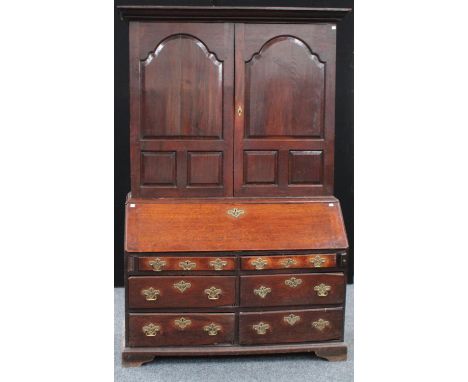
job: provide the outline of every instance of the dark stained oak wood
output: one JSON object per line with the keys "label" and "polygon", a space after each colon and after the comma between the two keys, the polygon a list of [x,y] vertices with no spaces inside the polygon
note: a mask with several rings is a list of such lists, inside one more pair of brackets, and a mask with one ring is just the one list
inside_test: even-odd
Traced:
{"label": "dark stained oak wood", "polygon": [[[129,308],[154,308],[152,309],[179,307],[208,307],[231,306],[235,304],[236,277],[232,276],[182,276],[157,276],[159,277],[148,276],[128,277]],[[157,291],[157,295],[156,300],[148,301],[144,293],[151,288]],[[206,290],[213,287],[220,290],[215,299],[210,299]],[[185,285],[185,290],[180,290],[175,285]]]}
{"label": "dark stained oak wood", "polygon": [[[239,316],[239,343],[245,345],[304,342],[315,341],[337,340],[342,338],[342,332],[343,308],[330,308],[328,309],[288,310],[272,312],[241,312]],[[255,326],[262,322],[265,326],[264,331],[256,330]]]}
{"label": "dark stained oak wood", "polygon": [[331,268],[337,266],[337,256],[334,254],[313,254],[309,255],[301,255],[279,256],[243,256],[241,259],[241,269],[246,270],[255,270],[257,271],[275,269],[283,269],[285,270],[290,269],[313,268]]}
{"label": "dark stained oak wood", "polygon": [[[343,303],[345,296],[345,279],[342,273],[301,274],[295,273],[296,274],[266,275],[248,275],[240,276],[240,304],[245,307],[262,306],[308,305],[309,304],[339,304]],[[320,285],[324,285],[329,290],[325,292],[326,295],[322,296],[314,288]],[[291,286],[287,284],[288,282],[295,283],[300,283],[296,286]],[[261,292],[266,289],[262,296]]]}
{"label": "dark stained oak wood", "polygon": [[[185,203],[181,204],[159,203],[132,203],[130,200],[127,204],[126,215],[126,240],[125,247],[127,252],[202,251],[261,250],[344,249],[348,246],[339,203],[318,202],[299,204],[285,203],[260,204],[224,203]],[[227,213],[236,209],[245,211],[236,218]]]}
{"label": "dark stained oak wood", "polygon": [[158,257],[138,257],[138,271],[150,271],[163,273],[165,271],[201,271],[205,270],[212,271],[228,271],[236,269],[236,257],[227,257],[223,256],[217,257],[188,257],[166,256],[162,256]]}
{"label": "dark stained oak wood", "polygon": [[[128,346],[185,346],[227,344],[232,344],[234,337],[234,333],[235,315],[231,313],[220,313],[216,314],[206,313],[189,313],[173,314],[160,313],[156,314],[129,314],[129,321],[130,335],[129,337]],[[155,336],[147,336],[144,331],[145,326],[152,324],[159,328]],[[214,324],[211,334],[209,329],[209,324]]]}

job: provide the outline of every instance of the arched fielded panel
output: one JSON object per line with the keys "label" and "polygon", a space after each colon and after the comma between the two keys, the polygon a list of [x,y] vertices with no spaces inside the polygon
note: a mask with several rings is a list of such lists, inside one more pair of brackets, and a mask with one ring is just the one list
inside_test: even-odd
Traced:
{"label": "arched fielded panel", "polygon": [[141,76],[141,96],[142,138],[149,138],[166,137],[164,138],[193,137],[206,138],[213,137],[218,138],[222,136],[223,92],[223,63],[216,58],[215,54],[209,52],[203,42],[189,35],[178,34],[169,37],[158,45],[154,52],[150,53],[146,59],[141,62],[140,70]]}
{"label": "arched fielded panel", "polygon": [[279,36],[267,42],[262,48],[260,52],[256,54],[245,64],[246,88],[246,137],[277,137],[281,136],[306,137],[320,137],[323,130],[325,83],[325,66],[303,41],[291,36]]}

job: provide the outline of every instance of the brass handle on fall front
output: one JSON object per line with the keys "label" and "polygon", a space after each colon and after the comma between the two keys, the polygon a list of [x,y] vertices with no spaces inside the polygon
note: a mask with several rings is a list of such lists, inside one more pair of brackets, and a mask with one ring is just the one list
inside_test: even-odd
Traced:
{"label": "brass handle on fall front", "polygon": [[144,295],[146,300],[149,301],[156,301],[158,297],[160,294],[160,290],[154,289],[153,287],[149,287],[151,288],[145,289],[141,291],[142,295]]}
{"label": "brass handle on fall front", "polygon": [[204,331],[208,332],[208,335],[213,336],[217,335],[219,330],[221,330],[221,326],[216,324],[212,322],[208,325],[204,326]]}
{"label": "brass handle on fall front", "polygon": [[317,321],[312,322],[312,326],[317,329],[317,330],[322,331],[326,328],[324,327],[328,327],[330,326],[330,322],[321,318]]}
{"label": "brass handle on fall front", "polygon": [[265,335],[267,330],[270,329],[270,325],[268,323],[260,322],[257,324],[253,325],[253,329],[257,332],[257,334],[261,335]]}
{"label": "brass handle on fall front", "polygon": [[162,271],[162,268],[166,265],[166,261],[163,260],[159,258],[155,258],[155,259],[148,262],[148,263],[152,268],[153,271]]}
{"label": "brass handle on fall front", "polygon": [[241,116],[243,111],[241,105],[239,105],[237,111],[239,118]]}
{"label": "brass handle on fall front", "polygon": [[156,325],[152,323],[146,324],[148,325],[143,326],[142,330],[146,336],[156,336],[157,334],[160,330],[161,329],[159,325]]}
{"label": "brass handle on fall front", "polygon": [[204,293],[208,295],[208,299],[213,300],[218,300],[220,297],[221,292],[222,294],[222,290],[213,286],[208,289],[206,289],[205,288]]}
{"label": "brass handle on fall front", "polygon": [[271,292],[271,288],[263,286],[261,286],[257,289],[254,289],[254,294],[257,295],[262,298],[265,298],[267,294]]}
{"label": "brass handle on fall front", "polygon": [[331,286],[322,283],[318,285],[317,284],[314,288],[314,291],[316,291],[318,296],[320,297],[324,297],[328,295],[328,293],[331,289]]}

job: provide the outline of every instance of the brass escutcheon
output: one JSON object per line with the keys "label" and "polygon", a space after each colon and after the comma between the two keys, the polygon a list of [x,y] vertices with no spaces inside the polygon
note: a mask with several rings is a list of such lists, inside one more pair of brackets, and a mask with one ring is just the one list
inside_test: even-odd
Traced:
{"label": "brass escutcheon", "polygon": [[144,295],[146,300],[149,301],[156,301],[158,297],[160,294],[160,290],[154,289],[153,287],[149,287],[151,288],[145,289],[141,291],[142,295]]}
{"label": "brass escutcheon", "polygon": [[239,105],[237,111],[239,118],[242,114],[242,110],[243,112],[241,105]]}
{"label": "brass escutcheon", "polygon": [[331,290],[331,286],[322,283],[318,285],[317,285],[314,287],[314,291],[316,291],[318,296],[323,297],[327,296],[329,291]]}
{"label": "brass escutcheon", "polygon": [[271,292],[271,288],[263,286],[261,286],[257,289],[254,289],[254,294],[257,295],[262,298],[265,298],[267,294]]}
{"label": "brass escutcheon", "polygon": [[182,280],[178,282],[173,284],[173,286],[177,289],[182,293],[186,291],[187,289],[191,287],[191,283],[183,280]]}
{"label": "brass escutcheon", "polygon": [[292,265],[296,264],[296,260],[292,258],[289,258],[285,259],[280,261],[282,262],[280,262],[285,268],[289,268]]}
{"label": "brass escutcheon", "polygon": [[195,268],[196,268],[196,263],[190,261],[190,260],[187,260],[179,262],[179,265],[182,269],[187,270],[191,270]]}
{"label": "brass escutcheon", "polygon": [[312,322],[312,326],[318,330],[321,331],[323,331],[325,327],[329,327],[330,326],[330,322],[321,318],[317,321]]}
{"label": "brass escutcheon", "polygon": [[269,264],[268,263],[268,261],[260,257],[255,260],[251,261],[251,264],[255,266],[255,269],[259,270],[264,269],[265,265]]}
{"label": "brass escutcheon", "polygon": [[301,284],[302,284],[302,279],[294,278],[296,277],[292,277],[289,279],[285,280],[284,284],[290,287],[295,288]]}
{"label": "brass escutcheon", "polygon": [[235,208],[228,210],[227,213],[235,218],[237,218],[241,215],[245,213],[245,211],[241,209]]}
{"label": "brass escutcheon", "polygon": [[288,316],[283,317],[283,320],[289,324],[289,325],[293,326],[296,322],[300,321],[300,317],[296,315],[292,314],[291,314]]}
{"label": "brass escutcheon", "polygon": [[153,271],[162,271],[162,268],[166,265],[166,261],[163,260],[159,258],[155,258],[154,260],[148,262],[148,263],[152,268]]}
{"label": "brass escutcheon", "polygon": [[190,323],[193,322],[189,319],[184,318],[186,317],[180,317],[179,319],[175,319],[174,322],[176,326],[183,330],[188,326],[192,324]]}
{"label": "brass escutcheon", "polygon": [[268,323],[260,322],[257,324],[253,325],[253,329],[258,333],[256,334],[262,335],[266,334],[266,330],[270,329],[270,325]]}
{"label": "brass escutcheon", "polygon": [[209,262],[209,265],[212,267],[214,267],[214,270],[222,270],[224,266],[228,265],[227,264],[227,261],[223,260],[219,258],[218,258],[214,260]]}
{"label": "brass escutcheon", "polygon": [[218,300],[220,297],[221,292],[222,294],[222,290],[213,286],[208,289],[206,289],[205,288],[204,293],[208,295],[208,299],[213,300]]}
{"label": "brass escutcheon", "polygon": [[142,330],[146,336],[156,336],[157,334],[160,330],[160,326],[152,323],[146,324],[148,325],[143,326]]}
{"label": "brass escutcheon", "polygon": [[212,322],[208,325],[204,326],[204,331],[208,332],[208,335],[213,336],[217,335],[219,330],[221,330],[221,326],[216,324]]}
{"label": "brass escutcheon", "polygon": [[325,258],[322,257],[318,255],[309,260],[315,268],[316,267],[322,267],[322,264],[325,263]]}

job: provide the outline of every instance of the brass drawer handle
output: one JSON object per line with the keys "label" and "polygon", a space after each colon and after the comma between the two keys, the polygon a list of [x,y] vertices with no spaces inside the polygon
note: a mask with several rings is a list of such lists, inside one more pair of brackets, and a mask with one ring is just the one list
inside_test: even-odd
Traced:
{"label": "brass drawer handle", "polygon": [[264,298],[268,295],[267,294],[271,292],[271,288],[263,286],[259,286],[261,287],[257,289],[254,289],[254,294],[260,296],[258,297]]}
{"label": "brass drawer handle", "polygon": [[328,327],[330,326],[330,322],[321,318],[317,321],[312,322],[312,326],[317,329],[317,330],[322,331],[326,328],[324,327]]}
{"label": "brass drawer handle", "polygon": [[150,287],[150,288],[142,290],[141,293],[146,297],[144,298],[148,301],[155,301],[157,300],[159,295],[160,295],[160,290],[155,289],[152,287]]}
{"label": "brass drawer handle", "polygon": [[196,263],[190,261],[190,260],[187,260],[179,262],[179,266],[184,270],[191,270],[195,268],[196,268]]}
{"label": "brass drawer handle", "polygon": [[214,267],[214,270],[222,270],[224,266],[228,265],[227,264],[227,261],[220,259],[222,258],[217,258],[217,259],[210,261],[209,264],[212,267]]}
{"label": "brass drawer handle", "polygon": [[331,286],[321,283],[322,284],[317,285],[314,287],[314,291],[316,291],[318,296],[323,297],[327,296],[329,291],[331,290]]}
{"label": "brass drawer handle", "polygon": [[326,259],[318,255],[309,260],[312,265],[317,268],[322,267],[323,263],[325,263]]}
{"label": "brass drawer handle", "polygon": [[283,260],[282,259],[280,263],[286,268],[288,268],[292,265],[293,265],[297,263],[295,259],[291,258],[287,258]]}
{"label": "brass drawer handle", "polygon": [[148,325],[143,326],[142,330],[146,336],[151,336],[149,337],[156,336],[157,334],[160,330],[161,329],[159,325],[156,325],[152,323],[146,324]]}
{"label": "brass drawer handle", "polygon": [[235,208],[228,210],[227,213],[235,218],[237,218],[241,215],[245,213],[245,211],[241,209]]}
{"label": "brass drawer handle", "polygon": [[182,293],[186,291],[187,289],[191,287],[191,283],[183,280],[182,280],[178,282],[173,284],[173,286],[177,289]]}
{"label": "brass drawer handle", "polygon": [[208,325],[204,326],[204,331],[208,332],[209,337],[210,336],[216,336],[221,329],[221,326],[216,324],[213,322]]}
{"label": "brass drawer handle", "polygon": [[175,325],[181,329],[183,330],[187,327],[191,325],[192,321],[189,319],[184,318],[186,317],[181,317],[178,319],[174,320]]}
{"label": "brass drawer handle", "polygon": [[270,329],[270,325],[268,323],[260,322],[257,324],[253,325],[253,329],[257,332],[257,334],[261,335],[265,335],[267,330]]}
{"label": "brass drawer handle", "polygon": [[300,316],[294,315],[295,314],[291,314],[288,316],[283,317],[283,320],[288,323],[288,324],[292,326],[296,324],[299,320],[300,322]]}
{"label": "brass drawer handle", "polygon": [[166,261],[163,260],[159,258],[156,258],[148,263],[152,268],[152,270],[157,272],[162,271],[162,269],[165,265],[166,267]]}
{"label": "brass drawer handle", "polygon": [[260,257],[255,260],[251,261],[251,264],[255,266],[255,269],[259,270],[264,269],[265,265],[269,264],[268,263],[268,261]]}
{"label": "brass drawer handle", "polygon": [[222,290],[213,286],[208,289],[206,289],[205,288],[204,293],[208,295],[208,299],[213,300],[218,300],[220,297],[221,292],[222,294]]}
{"label": "brass drawer handle", "polygon": [[295,288],[300,285],[302,284],[302,279],[294,278],[296,277],[292,277],[289,279],[285,280],[284,284],[290,287]]}

